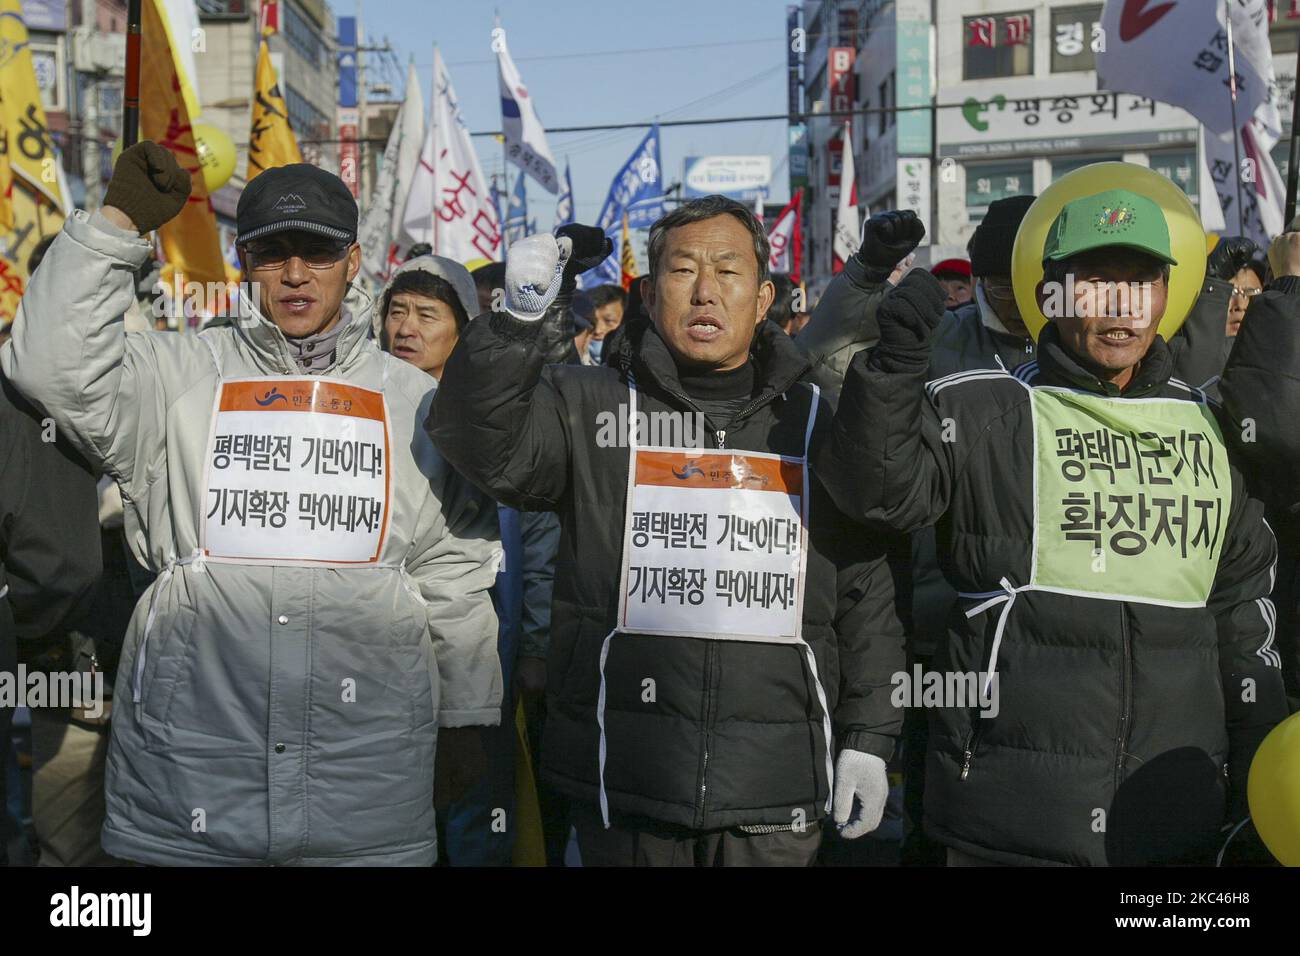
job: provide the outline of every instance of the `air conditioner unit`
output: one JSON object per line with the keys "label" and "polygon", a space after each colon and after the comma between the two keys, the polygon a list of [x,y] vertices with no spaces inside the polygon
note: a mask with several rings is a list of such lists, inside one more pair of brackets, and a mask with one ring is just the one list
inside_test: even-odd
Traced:
{"label": "air conditioner unit", "polygon": [[72,31],[72,48],[74,69],[79,72],[88,73],[105,73],[113,75],[124,75],[125,59],[126,39],[125,34],[107,33],[98,32],[86,27],[79,27]]}

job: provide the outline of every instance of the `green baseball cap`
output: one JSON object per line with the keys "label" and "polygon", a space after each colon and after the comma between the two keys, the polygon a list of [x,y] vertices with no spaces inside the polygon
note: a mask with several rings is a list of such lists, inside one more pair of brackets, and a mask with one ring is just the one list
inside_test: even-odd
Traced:
{"label": "green baseball cap", "polygon": [[1177,261],[1172,257],[1168,224],[1159,205],[1148,198],[1128,190],[1116,189],[1076,199],[1065,204],[1048,230],[1043,253],[1043,261],[1058,261],[1092,250],[1114,246],[1128,248],[1145,253],[1171,265],[1177,265]]}

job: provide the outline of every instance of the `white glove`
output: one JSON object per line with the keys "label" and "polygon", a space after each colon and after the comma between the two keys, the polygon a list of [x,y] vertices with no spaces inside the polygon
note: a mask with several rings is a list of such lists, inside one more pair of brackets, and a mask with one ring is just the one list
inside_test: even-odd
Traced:
{"label": "white glove", "polygon": [[506,310],[517,318],[527,321],[535,321],[543,315],[559,293],[565,267],[572,252],[572,240],[566,237],[557,237],[549,233],[541,233],[523,238],[509,247],[507,255],[506,276]]}
{"label": "white glove", "polygon": [[[885,761],[875,755],[853,750],[842,750],[835,766],[833,798],[833,820],[840,828],[839,835],[845,839],[855,839],[876,829],[880,824],[889,789]],[[855,796],[859,803],[859,812],[853,823],[849,822]]]}

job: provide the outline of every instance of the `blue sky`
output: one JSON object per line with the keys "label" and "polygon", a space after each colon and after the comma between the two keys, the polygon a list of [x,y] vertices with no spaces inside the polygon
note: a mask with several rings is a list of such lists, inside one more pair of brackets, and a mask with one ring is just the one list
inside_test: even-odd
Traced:
{"label": "blue sky", "polygon": [[[494,11],[499,12],[512,56],[547,127],[724,116],[781,113],[786,109],[785,3],[774,0],[659,0],[649,3],[560,0],[499,0],[495,3],[464,0],[367,0],[361,9],[367,43],[375,45],[387,36],[403,65],[413,56],[427,99],[434,43],[439,44],[471,131],[496,130],[501,125],[496,61],[490,46]],[[775,168],[771,203],[788,199],[785,123],[769,122],[669,128],[662,131],[661,150],[666,185],[681,179],[683,158],[689,155],[770,154]],[[570,160],[579,221],[595,219],[614,175],[645,133],[642,128],[594,133],[550,134],[547,138],[559,166]],[[532,179],[528,183],[529,214],[545,230],[554,220],[554,198]],[[501,147],[494,139],[475,138],[485,175],[502,171]],[[356,0],[330,0],[336,16],[356,15]]]}

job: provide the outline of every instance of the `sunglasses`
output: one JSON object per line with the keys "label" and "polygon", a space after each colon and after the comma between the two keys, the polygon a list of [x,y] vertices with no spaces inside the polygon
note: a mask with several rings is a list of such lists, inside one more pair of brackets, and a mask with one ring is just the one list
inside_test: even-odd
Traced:
{"label": "sunglasses", "polygon": [[1255,288],[1243,289],[1234,286],[1232,289],[1232,295],[1247,298],[1251,298],[1265,291],[1261,288]]}
{"label": "sunglasses", "polygon": [[307,241],[272,240],[256,241],[245,244],[243,251],[250,270],[282,268],[291,258],[300,258],[310,269],[321,270],[330,268],[346,257],[352,243],[337,240]]}

